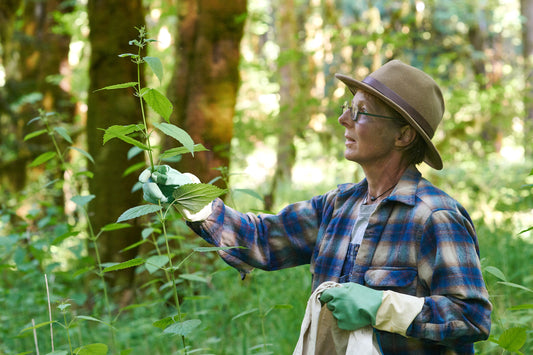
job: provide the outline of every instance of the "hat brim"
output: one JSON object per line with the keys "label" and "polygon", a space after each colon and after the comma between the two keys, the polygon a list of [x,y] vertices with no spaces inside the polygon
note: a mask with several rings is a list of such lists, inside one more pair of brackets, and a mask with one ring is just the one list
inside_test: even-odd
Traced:
{"label": "hat brim", "polygon": [[377,97],[385,102],[396,111],[401,114],[402,117],[406,119],[409,124],[415,128],[415,129],[425,141],[428,148],[425,155],[424,162],[434,169],[439,170],[443,169],[443,164],[442,159],[438,151],[427,134],[413,118],[409,113],[391,99],[380,92],[371,86],[363,82],[354,79],[345,75],[336,73],[335,77],[344,83],[350,90],[354,94],[359,89],[363,90]]}

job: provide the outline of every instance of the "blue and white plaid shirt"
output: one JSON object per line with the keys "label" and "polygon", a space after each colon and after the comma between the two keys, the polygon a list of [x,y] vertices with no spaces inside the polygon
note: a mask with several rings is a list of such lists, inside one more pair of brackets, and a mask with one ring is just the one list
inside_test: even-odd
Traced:
{"label": "blue and white plaid shirt", "polygon": [[[490,331],[490,314],[492,309],[481,272],[477,239],[473,224],[466,210],[455,200],[423,178],[413,165],[404,174],[392,193],[383,200],[372,215],[356,257],[349,280],[377,289],[394,291],[425,298],[424,306],[407,331],[408,337],[381,331],[377,331],[384,354],[429,354],[448,353],[473,354],[473,343],[487,338]],[[353,226],[357,218],[358,209],[353,207],[367,195],[367,181],[356,184],[342,184],[336,189],[307,201],[291,204],[275,215],[265,214],[244,214],[227,207],[218,199],[213,202],[213,212],[205,222],[188,224],[208,242],[216,246],[241,246],[246,247],[218,252],[226,262],[245,273],[254,268],[275,270],[309,263],[313,279],[313,290],[324,281],[339,281],[347,253]]]}

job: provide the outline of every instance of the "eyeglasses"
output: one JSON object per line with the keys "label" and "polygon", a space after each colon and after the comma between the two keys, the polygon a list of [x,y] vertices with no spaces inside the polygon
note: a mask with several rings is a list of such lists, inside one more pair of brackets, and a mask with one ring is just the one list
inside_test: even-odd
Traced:
{"label": "eyeglasses", "polygon": [[398,120],[398,118],[396,117],[387,116],[375,114],[368,113],[363,111],[358,111],[360,110],[356,107],[349,105],[351,106],[349,106],[347,101],[346,100],[342,106],[341,105],[342,110],[342,114],[344,114],[348,109],[350,112],[351,117],[354,122],[357,122],[360,116],[363,115],[374,117],[384,118],[387,119]]}

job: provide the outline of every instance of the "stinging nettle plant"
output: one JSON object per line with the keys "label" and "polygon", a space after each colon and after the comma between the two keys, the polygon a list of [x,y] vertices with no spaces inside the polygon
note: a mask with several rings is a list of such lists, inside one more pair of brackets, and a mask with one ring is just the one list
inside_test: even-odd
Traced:
{"label": "stinging nettle plant", "polygon": [[[167,279],[167,285],[171,285],[176,310],[175,314],[157,321],[153,325],[163,330],[163,334],[171,334],[181,337],[184,353],[188,352],[186,337],[200,325],[201,321],[197,319],[186,319],[180,309],[180,303],[176,286],[177,282],[175,272],[195,253],[230,249],[233,247],[218,247],[196,248],[186,257],[176,265],[173,265],[173,259],[176,255],[170,248],[166,225],[167,216],[172,206],[178,206],[186,209],[193,213],[198,212],[215,198],[220,196],[227,191],[210,184],[192,183],[187,183],[176,187],[173,193],[174,200],[164,207],[161,203],[155,204],[145,204],[128,209],[119,216],[115,224],[117,226],[128,220],[154,213],[160,222],[166,250],[166,255],[157,247],[157,255],[151,257],[146,260],[139,258],[108,266],[102,272],[106,272],[144,265],[150,273],[158,269],[163,270]],[[147,33],[144,28],[140,26],[138,39],[130,41],[130,45],[137,47],[137,53],[126,53],[118,56],[122,58],[129,58],[137,67],[137,81],[108,86],[96,91],[130,88],[134,88],[134,95],[139,98],[142,117],[142,124],[114,125],[104,130],[103,144],[112,139],[117,138],[133,146],[138,150],[144,151],[148,158],[150,165],[149,169],[153,172],[159,164],[154,163],[154,148],[151,144],[150,137],[155,132],[148,127],[144,103],[163,118],[165,122],[153,123],[155,129],[179,142],[182,146],[159,152],[159,160],[176,157],[185,154],[208,150],[202,144],[195,144],[187,132],[170,122],[170,117],[173,107],[167,97],[155,89],[142,86],[140,71],[141,65],[146,63],[161,82],[163,77],[163,68],[160,60],[156,57],[142,56],[143,49],[155,40],[146,38]]]}
{"label": "stinging nettle plant", "polygon": [[[120,58],[130,58],[133,63],[137,65],[137,81],[118,84],[107,86],[95,91],[134,88],[134,95],[139,98],[143,124],[115,125],[111,126],[104,130],[103,144],[112,139],[117,138],[145,152],[148,157],[151,172],[155,171],[156,165],[154,161],[154,154],[155,148],[151,145],[150,137],[155,132],[148,127],[144,105],[147,105],[166,121],[160,123],[154,122],[153,126],[160,132],[178,141],[182,146],[160,152],[159,160],[171,158],[189,153],[193,155],[196,152],[208,150],[201,144],[195,144],[189,134],[184,130],[170,122],[170,117],[173,110],[173,106],[169,99],[156,89],[141,86],[141,65],[146,63],[161,83],[163,76],[163,65],[158,57],[142,56],[143,49],[155,40],[146,38],[147,34],[144,27],[136,28],[139,33],[138,39],[131,40],[129,44],[137,47],[137,54],[129,53],[119,54]],[[178,187],[174,192],[172,205],[178,205],[187,209],[193,213],[200,211],[203,207],[217,197],[227,192],[211,184],[199,184],[185,184]],[[147,204],[135,207],[124,212],[116,222],[119,222],[149,214],[159,210],[156,205]],[[136,136],[141,136],[142,140],[137,139]]]}

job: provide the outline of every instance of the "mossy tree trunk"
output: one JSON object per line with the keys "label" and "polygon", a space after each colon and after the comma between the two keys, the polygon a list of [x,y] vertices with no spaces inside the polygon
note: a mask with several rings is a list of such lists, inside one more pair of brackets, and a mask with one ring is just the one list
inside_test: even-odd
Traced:
{"label": "mossy tree trunk", "polygon": [[[103,144],[103,129],[113,125],[122,125],[142,122],[138,98],[134,97],[131,89],[116,90],[93,92],[100,88],[115,84],[137,81],[137,65],[117,56],[122,53],[136,52],[137,48],[129,45],[130,40],[137,38],[138,34],[137,28],[144,25],[144,13],[141,0],[89,0],[88,6],[91,52],[89,75],[90,83],[88,102],[87,134],[88,148],[95,161],[94,168],[94,177],[90,183],[90,192],[96,196],[90,204],[90,217],[96,234],[105,225],[114,222],[126,210],[141,203],[141,192],[131,193],[132,188],[137,180],[137,174],[122,175],[128,167],[142,160],[140,156],[127,160],[127,153],[131,146],[116,139]],[[122,262],[136,257],[137,249],[121,252],[123,248],[132,244],[140,239],[141,226],[104,233],[98,240],[98,246],[103,262]],[[115,299],[120,296],[121,303],[127,303],[134,289],[134,267],[109,274],[110,287],[115,291]]]}
{"label": "mossy tree trunk", "polygon": [[[0,178],[4,187],[15,192],[22,190],[27,185],[28,177],[27,164],[40,154],[54,149],[49,136],[42,135],[24,143],[23,137],[30,132],[36,130],[36,125],[26,125],[30,120],[38,115],[38,109],[58,113],[64,123],[73,123],[75,105],[71,101],[68,79],[62,78],[61,83],[50,79],[57,78],[68,65],[68,58],[70,35],[56,31],[60,26],[54,14],[64,14],[72,11],[72,7],[64,5],[61,0],[41,1],[27,1],[8,0],[0,2],[0,33],[1,61],[5,71],[5,84],[0,89],[0,144],[9,154],[2,154],[0,165]],[[49,172],[39,171],[39,173],[54,174],[52,178],[62,178],[59,170]],[[62,193],[58,190],[58,201],[62,199]],[[35,168],[42,170],[44,165]]]}
{"label": "mossy tree trunk", "polygon": [[[191,172],[199,177],[204,183],[220,175],[215,169],[228,166],[230,145],[233,134],[233,119],[239,83],[239,71],[240,45],[246,13],[246,0],[184,0],[178,2],[178,32],[175,47],[177,60],[168,93],[169,99],[173,102],[175,110],[171,118],[172,122],[188,132],[196,143],[202,143],[209,151],[184,156],[178,167],[182,171]],[[165,145],[169,146],[175,142],[167,142]]]}

